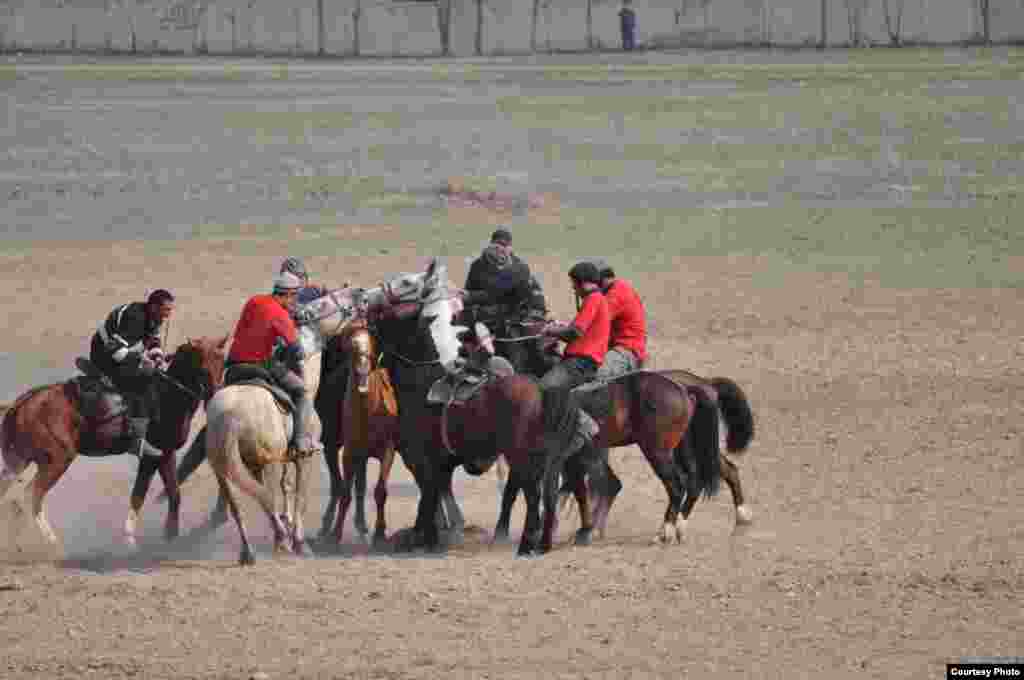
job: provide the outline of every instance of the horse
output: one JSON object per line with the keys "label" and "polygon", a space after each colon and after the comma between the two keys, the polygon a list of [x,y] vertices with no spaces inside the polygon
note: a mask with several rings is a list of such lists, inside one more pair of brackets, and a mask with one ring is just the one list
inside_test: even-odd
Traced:
{"label": "horse", "polygon": [[[287,456],[292,427],[292,414],[284,412],[269,389],[262,385],[240,383],[225,386],[214,395],[207,405],[207,425],[203,439],[206,457],[217,477],[220,494],[218,505],[207,524],[208,529],[223,523],[219,508],[226,506],[235,522],[242,541],[239,562],[243,565],[254,565],[255,558],[239,508],[236,490],[240,489],[257,500],[269,519],[274,533],[274,552],[309,554],[304,538],[303,518],[308,500],[307,484],[311,479],[311,457],[294,458]],[[342,334],[354,316],[357,292],[348,288],[330,291],[323,296],[296,308],[296,316],[303,322],[299,327],[299,340],[303,350],[306,388],[313,396],[318,391],[324,340]],[[266,465],[290,462],[295,467],[294,493],[289,493],[283,470],[281,488],[284,495],[284,512],[282,517],[275,512],[274,495],[263,483],[263,473]],[[314,410],[311,430],[319,439],[321,424]]]}
{"label": "horse", "polygon": [[[387,499],[387,484],[394,461],[398,424],[398,404],[387,370],[379,365],[379,354],[376,341],[366,324],[353,323],[342,340],[350,359],[347,386],[338,417],[339,431],[336,438],[343,448],[342,461],[342,481],[337,499],[332,496],[331,501],[339,506],[333,537],[337,545],[342,542],[345,520],[352,497],[352,485],[360,475],[365,481],[368,457],[373,457],[379,461],[378,479],[374,492],[377,511],[373,542],[378,546],[386,542],[386,526],[385,507]],[[365,484],[362,495],[357,495],[355,526],[364,541],[368,532],[365,516]]]}
{"label": "horse", "polygon": [[[105,386],[97,397],[97,386],[102,384],[97,376],[85,376],[64,382],[35,387],[19,397],[4,416],[0,436],[4,468],[0,475],[0,500],[29,463],[37,464],[37,473],[26,493],[35,523],[46,540],[52,545],[59,543],[44,511],[44,498],[79,455],[98,457],[125,453],[123,436],[127,419],[124,398]],[[174,473],[174,452],[187,441],[191,422],[200,402],[208,400],[219,384],[223,371],[225,338],[217,340],[203,338],[189,340],[176,349],[165,373],[156,373],[156,391],[160,416],[152,426],[146,439],[164,454],[161,458],[142,457],[130,500],[130,513],[125,525],[126,538],[134,544],[135,524],[154,473],[158,468],[170,498],[164,536],[169,540],[178,535],[180,498]]]}
{"label": "horse", "polygon": [[463,460],[446,452],[442,430],[442,412],[427,402],[428,392],[435,382],[446,375],[447,369],[458,355],[460,343],[457,333],[464,328],[454,324],[454,318],[462,308],[460,296],[455,293],[447,276],[447,267],[434,257],[424,272],[400,274],[364,294],[369,327],[378,340],[382,354],[381,366],[387,369],[398,401],[398,429],[395,443],[405,465],[411,472],[420,491],[416,520],[413,527],[397,532],[394,541],[398,550],[422,547],[432,551],[442,548],[440,530],[443,525],[449,532],[449,542],[456,542],[464,527],[464,518],[452,491],[452,476]]}
{"label": "horse", "polygon": [[[725,438],[726,450],[733,454],[739,454],[747,450],[754,435],[754,422],[751,406],[743,390],[731,379],[724,377],[705,378],[680,368],[656,371],[680,384],[701,387],[705,393],[719,408],[726,434]],[[594,510],[594,528],[599,538],[605,535],[607,519],[611,506],[622,487],[621,482],[607,462],[607,451],[600,451],[598,458],[588,466],[592,474],[604,488],[596,495],[596,506]],[[724,453],[720,452],[720,477],[729,487],[734,500],[736,527],[751,524],[754,514],[745,503],[737,467]],[[498,525],[495,530],[496,539],[507,538],[511,512],[515,499],[515,493],[503,495]],[[684,520],[688,520],[698,498],[696,494],[688,494],[680,511]],[[691,456],[681,456],[681,460],[688,479],[696,477],[695,462]],[[574,479],[576,474],[569,474],[570,479]]]}
{"label": "horse", "polygon": [[[371,324],[379,338],[399,399],[399,449],[421,492],[415,527],[403,537],[405,546],[441,547],[436,515],[454,469],[461,464],[471,475],[483,475],[503,454],[516,483],[522,485],[527,497],[527,521],[519,547],[520,556],[550,550],[553,532],[551,512],[546,511],[542,537],[539,512],[542,491],[550,510],[554,504],[547,487],[562,463],[560,453],[575,430],[576,405],[565,391],[542,392],[535,378],[517,374],[488,380],[475,394],[461,401],[453,398],[442,405],[430,404],[426,398],[457,352],[459,340],[452,322],[458,307],[458,297],[450,294],[443,282],[444,267],[434,259],[424,274],[399,276],[367,298]],[[602,393],[608,405],[596,446],[639,444],[670,496],[661,533],[666,539],[677,530],[677,515],[683,500],[683,477],[676,458],[684,454],[683,445],[692,447],[700,475],[691,484],[699,493],[717,494],[719,454],[717,409],[701,388],[684,386],[656,373],[642,372],[615,381]],[[592,528],[589,509],[581,507],[585,525],[577,539],[586,541]]]}

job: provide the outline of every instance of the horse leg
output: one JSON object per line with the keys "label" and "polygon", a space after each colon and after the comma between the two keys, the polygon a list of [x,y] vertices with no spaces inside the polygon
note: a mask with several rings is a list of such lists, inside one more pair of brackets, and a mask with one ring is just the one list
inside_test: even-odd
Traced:
{"label": "horse leg", "polygon": [[623,487],[621,480],[616,475],[611,467],[606,463],[605,469],[606,479],[606,488],[603,494],[599,495],[594,510],[594,518],[595,528],[600,539],[605,539],[607,519],[611,508],[616,498],[621,491]]}
{"label": "horse leg", "polygon": [[369,457],[368,452],[363,452],[356,463],[354,470],[355,507],[354,526],[356,530],[365,542],[369,532],[365,509],[367,486],[367,470]]}
{"label": "horse leg", "polygon": [[50,545],[56,546],[59,542],[46,516],[43,505],[45,496],[53,487],[66,471],[76,456],[74,453],[67,453],[63,459],[51,453],[49,461],[38,466],[36,476],[26,492],[34,521],[44,537]]}
{"label": "horse leg", "polygon": [[565,468],[564,462],[560,465],[553,463],[544,475],[541,482],[543,499],[543,527],[539,550],[541,554],[548,552],[553,548],[554,535],[557,530],[558,520],[558,509],[557,505],[560,479],[557,467]]}
{"label": "horse leg", "polygon": [[255,564],[255,558],[244,522],[238,507],[237,501],[230,483],[226,479],[222,478],[218,474],[218,481],[220,492],[220,497],[230,511],[231,515],[235,521],[240,537],[242,545],[239,560],[239,564],[243,566],[247,566]]}
{"label": "horse leg", "polygon": [[174,452],[165,452],[165,456],[160,461],[158,470],[169,500],[168,507],[168,512],[165,522],[164,533],[166,542],[177,539],[180,534],[180,504],[181,500],[180,491],[177,484],[177,477],[175,467],[175,459]]}
{"label": "horse leg", "polygon": [[386,517],[385,510],[388,494],[387,486],[395,456],[394,448],[387,446],[380,459],[379,472],[377,483],[375,487],[374,496],[377,511],[373,543],[378,546],[386,542]]}
{"label": "horse leg", "polygon": [[745,503],[738,469],[735,464],[722,453],[720,456],[721,464],[721,477],[729,487],[734,499],[735,514],[737,527],[750,524],[753,520],[753,514],[749,507]]}
{"label": "horse leg", "polygon": [[681,473],[674,462],[672,449],[657,449],[641,447],[647,460],[663,484],[665,488],[669,498],[661,529],[653,539],[655,543],[669,544],[680,540],[686,520],[680,517],[679,512],[681,506],[686,495]]}
{"label": "horse leg", "polygon": [[5,497],[9,490],[18,480],[19,475],[23,472],[28,465],[27,463],[19,459],[16,465],[12,465],[11,461],[7,461],[0,473],[0,502]]}
{"label": "horse leg", "polygon": [[497,542],[503,542],[508,541],[511,512],[518,494],[522,486],[519,477],[519,471],[510,467],[508,471],[507,480],[502,491],[500,513],[494,533],[494,540]]}
{"label": "horse leg", "polygon": [[[138,519],[150,485],[159,465],[167,458],[166,452],[164,458],[159,459],[149,456],[140,457],[139,465],[131,493],[129,512],[124,525],[123,539],[126,544],[132,546],[136,546],[136,528]],[[174,502],[168,493],[170,503]]]}
{"label": "horse leg", "polygon": [[308,503],[308,487],[312,478],[312,464],[314,460],[311,456],[294,462],[295,472],[295,483],[293,507],[294,511],[294,520],[291,527],[292,531],[292,549],[295,554],[301,556],[309,556],[309,550],[305,541],[304,518]]}
{"label": "horse leg", "polygon": [[444,466],[441,489],[443,489],[442,502],[445,515],[447,518],[448,544],[461,544],[464,538],[465,519],[453,492],[453,476],[457,464],[445,462]]}
{"label": "horse leg", "polygon": [[331,535],[334,529],[341,491],[342,479],[340,467],[340,447],[334,446],[325,446],[323,455],[328,470],[330,482],[330,497],[327,503],[322,519],[319,537],[323,539]]}
{"label": "horse leg", "polygon": [[534,478],[525,481],[523,488],[527,506],[524,526],[517,554],[523,557],[537,554],[541,535],[541,518],[540,514],[541,494],[541,480]]}
{"label": "horse leg", "polygon": [[593,516],[588,485],[584,469],[574,459],[567,464],[567,476],[572,483],[574,495],[579,509],[581,526],[576,532],[574,540],[575,545],[588,545],[592,544],[593,522]]}
{"label": "horse leg", "polygon": [[345,446],[342,461],[342,467],[339,490],[339,498],[337,518],[334,530],[334,542],[339,545],[342,543],[347,513],[352,500],[352,488],[354,483],[355,457],[351,447]]}

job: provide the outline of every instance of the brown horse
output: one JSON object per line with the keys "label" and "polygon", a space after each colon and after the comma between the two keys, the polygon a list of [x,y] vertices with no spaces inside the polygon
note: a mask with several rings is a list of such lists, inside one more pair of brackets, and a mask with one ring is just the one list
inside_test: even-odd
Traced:
{"label": "brown horse", "polygon": [[[340,407],[337,441],[342,445],[342,479],[339,497],[331,497],[331,502],[340,504],[333,536],[337,544],[342,542],[345,520],[352,497],[353,483],[359,475],[365,480],[368,457],[372,457],[379,461],[378,480],[374,491],[377,513],[373,541],[378,545],[386,541],[386,526],[385,507],[387,499],[387,485],[395,455],[395,443],[398,431],[398,405],[387,369],[378,365],[379,353],[376,340],[365,323],[355,323],[347,334],[342,337],[342,346],[349,358],[349,377],[346,391]],[[364,494],[357,498],[355,525],[364,539],[367,532],[364,510]]]}
{"label": "brown horse", "polygon": [[[733,380],[723,377],[704,378],[681,368],[657,371],[679,384],[700,387],[719,408],[725,428],[725,450],[732,454],[740,454],[746,451],[754,435],[754,421],[750,404],[744,392]],[[600,451],[597,460],[590,461],[586,470],[576,468],[569,475],[569,486],[562,489],[562,505],[568,500],[567,491],[576,491],[575,476],[589,472],[592,482],[601,485],[602,490],[587,494],[595,499],[594,526],[599,537],[604,535],[610,506],[623,485],[607,462],[607,451]],[[741,527],[751,523],[754,515],[745,501],[737,467],[722,451],[720,455],[721,478],[729,486],[734,501],[736,526]],[[496,534],[499,538],[507,537],[510,513],[514,498],[504,497]],[[687,478],[692,479],[696,474],[692,456],[682,455],[680,461]],[[697,500],[697,495],[689,494],[680,511],[684,520],[688,519]],[[582,489],[590,490],[589,485],[584,485]]]}
{"label": "brown horse", "polygon": [[[5,415],[0,433],[4,468],[0,475],[0,500],[28,464],[37,464],[37,474],[26,493],[34,520],[47,541],[56,545],[58,540],[44,512],[43,500],[78,455],[103,456],[125,453],[123,435],[127,418],[122,396],[108,392],[100,397],[92,397],[89,387],[98,385],[97,379],[87,377],[36,387],[18,398]],[[174,469],[174,452],[187,441],[192,419],[200,403],[209,399],[219,384],[223,373],[225,338],[218,340],[206,339],[190,340],[179,347],[170,358],[166,374],[158,374],[156,388],[160,416],[146,439],[164,453],[160,459],[145,458],[141,460],[132,493],[131,513],[125,529],[132,529],[154,473],[158,468],[171,500],[165,526],[165,534],[169,540],[178,534],[180,501]]]}
{"label": "brown horse", "polygon": [[[575,430],[577,397],[561,391],[543,393],[536,380],[519,374],[491,380],[470,398],[433,405],[425,399],[435,381],[446,373],[441,366],[456,355],[459,342],[452,320],[459,307],[435,278],[445,272],[435,261],[424,275],[407,275],[394,280],[384,292],[403,287],[411,289],[404,295],[378,293],[368,295],[376,332],[392,375],[400,403],[399,450],[422,491],[416,525],[403,542],[430,548],[440,546],[437,517],[454,469],[461,464],[472,476],[485,473],[502,454],[509,463],[510,482],[522,486],[527,498],[527,520],[518,551],[522,555],[549,550],[553,539],[558,472],[566,462],[562,453]],[[681,385],[658,373],[640,372],[623,377],[587,395],[585,406],[602,424],[596,445],[602,447],[638,444],[670,496],[659,535],[664,541],[679,537],[678,514],[684,499],[684,476],[678,460],[684,441],[692,448],[698,474],[691,482],[701,493],[716,494],[719,476],[718,410],[702,388]],[[576,539],[587,543],[593,526],[585,491],[579,489],[583,526]],[[545,519],[541,536],[540,507],[542,491],[545,503]],[[389,315],[389,308],[411,306],[413,310]]]}

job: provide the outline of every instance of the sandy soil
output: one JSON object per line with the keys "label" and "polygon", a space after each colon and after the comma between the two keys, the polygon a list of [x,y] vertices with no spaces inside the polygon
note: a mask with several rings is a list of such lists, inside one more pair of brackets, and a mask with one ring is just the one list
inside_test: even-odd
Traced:
{"label": "sandy soil", "polygon": [[[586,549],[567,545],[572,522],[564,522],[558,550],[542,559],[516,560],[513,546],[488,543],[498,503],[493,477],[461,480],[459,490],[468,522],[482,528],[443,558],[377,556],[352,543],[340,556],[274,559],[267,554],[266,529],[250,503],[247,514],[264,541],[256,568],[238,568],[235,530],[230,524],[204,545],[175,551],[160,541],[163,506],[148,504],[144,546],[136,555],[116,545],[136,464],[129,458],[78,461],[48,499],[48,515],[65,542],[59,554],[47,555],[25,517],[19,488],[0,507],[0,675],[6,678],[210,678],[665,677],[697,672],[702,677],[940,677],[946,662],[964,655],[1020,655],[1022,567],[1020,398],[1023,390],[1020,292],[1003,290],[899,290],[851,286],[843,276],[801,275],[774,289],[756,285],[754,275],[764,264],[753,258],[681,258],[677,273],[625,272],[647,296],[657,365],[730,376],[748,391],[756,412],[758,437],[739,465],[756,520],[750,528],[734,533],[730,493],[698,505],[682,546],[651,546],[665,500],[663,491],[635,448],[616,450],[613,463],[627,486],[610,519],[608,538]],[[61,243],[0,256],[0,309],[7,323],[1,349],[67,357],[67,366],[113,303],[138,297],[145,286],[170,285],[181,299],[171,341],[228,331],[246,294],[263,289],[284,245],[270,243],[261,257],[233,256],[229,245],[183,241],[161,256],[143,256],[140,244]],[[423,253],[395,250],[373,257],[347,257],[340,252],[308,260],[321,281],[369,283],[422,262]],[[396,465],[388,517],[392,530],[411,522],[415,500],[406,470]],[[213,501],[213,483],[205,467],[184,497],[185,526],[196,526]],[[532,257],[560,316],[570,313],[570,295],[556,286],[569,262]],[[453,280],[465,275],[462,258],[448,258]],[[316,530],[323,503],[313,501],[307,523]],[[121,264],[110,273],[100,264],[115,255]],[[522,520],[522,505],[513,517],[516,536]]]}

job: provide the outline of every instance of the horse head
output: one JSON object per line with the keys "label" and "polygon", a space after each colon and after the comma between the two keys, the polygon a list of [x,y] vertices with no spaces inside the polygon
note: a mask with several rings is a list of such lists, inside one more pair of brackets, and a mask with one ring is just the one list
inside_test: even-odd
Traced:
{"label": "horse head", "polygon": [[326,340],[340,335],[357,316],[361,293],[360,289],[347,287],[332,290],[309,302],[297,306],[295,314],[300,323],[299,338],[306,356],[311,356],[323,350]]}
{"label": "horse head", "polygon": [[447,276],[447,267],[436,258],[432,258],[425,271],[416,273],[403,273],[390,278],[374,289],[364,292],[370,322],[379,327],[383,324],[383,333],[390,336],[388,345],[399,343],[403,350],[413,351],[415,356],[409,357],[418,362],[437,358],[436,363],[447,364],[456,358],[460,344],[457,334],[459,329],[452,321],[463,306]]}
{"label": "horse head", "polygon": [[181,386],[187,388],[191,396],[199,401],[208,402],[214,393],[223,385],[224,367],[230,335],[226,335],[221,338],[189,338],[167,358],[169,364],[166,374]]}
{"label": "horse head", "polygon": [[378,353],[376,341],[366,321],[355,321],[349,326],[341,337],[341,349],[349,356],[350,379],[356,390],[362,394],[367,394],[370,373],[374,370]]}

